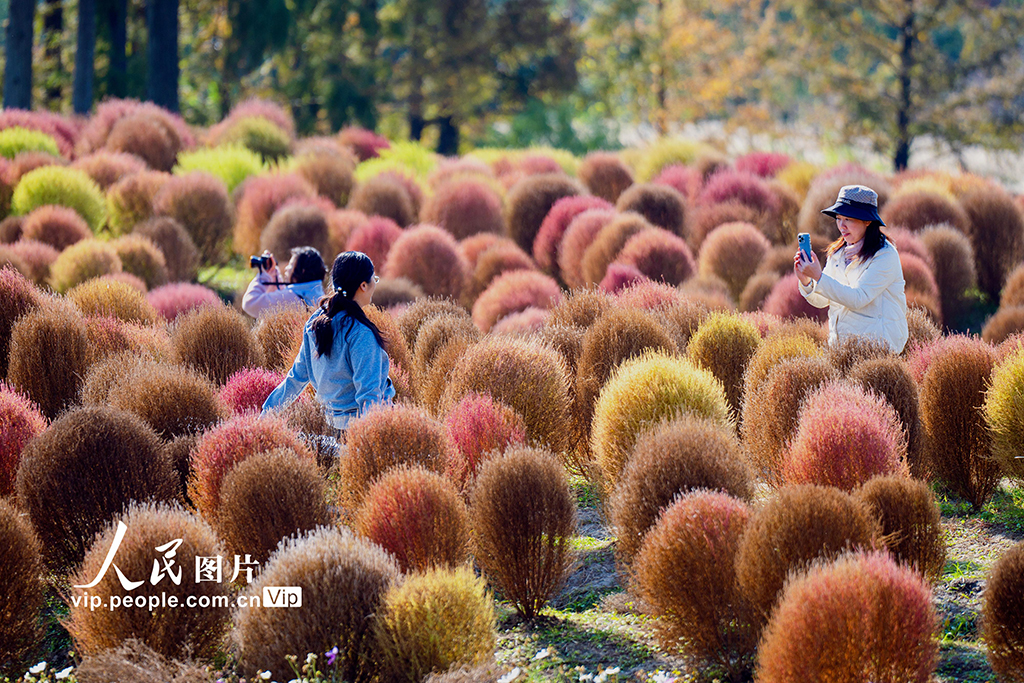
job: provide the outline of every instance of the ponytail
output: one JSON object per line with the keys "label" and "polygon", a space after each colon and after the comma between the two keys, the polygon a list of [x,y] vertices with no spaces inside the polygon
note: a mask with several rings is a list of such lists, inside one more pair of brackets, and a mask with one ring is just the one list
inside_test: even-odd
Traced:
{"label": "ponytail", "polygon": [[313,321],[311,328],[314,334],[317,352],[319,356],[329,357],[333,345],[335,332],[333,324],[334,318],[340,314],[347,314],[342,322],[343,329],[347,329],[346,338],[353,325],[358,321],[370,330],[381,349],[387,350],[385,341],[376,325],[367,318],[361,306],[351,298],[359,286],[373,277],[373,265],[369,258],[360,252],[345,252],[337,257],[332,268],[332,279],[335,289],[334,294],[321,300],[319,307],[321,311]]}

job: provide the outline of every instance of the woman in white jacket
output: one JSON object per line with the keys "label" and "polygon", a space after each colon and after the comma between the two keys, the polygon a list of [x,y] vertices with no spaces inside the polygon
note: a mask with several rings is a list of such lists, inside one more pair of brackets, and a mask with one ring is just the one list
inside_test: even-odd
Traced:
{"label": "woman in white jacket", "polygon": [[901,353],[908,339],[907,310],[901,262],[896,248],[879,229],[884,226],[877,210],[877,194],[866,186],[852,185],[841,188],[837,202],[821,212],[835,218],[841,237],[829,246],[827,262],[823,270],[813,251],[809,261],[799,249],[794,259],[794,269],[799,279],[801,292],[809,303],[819,308],[829,307],[829,345],[850,336],[866,336],[886,342],[895,353]]}

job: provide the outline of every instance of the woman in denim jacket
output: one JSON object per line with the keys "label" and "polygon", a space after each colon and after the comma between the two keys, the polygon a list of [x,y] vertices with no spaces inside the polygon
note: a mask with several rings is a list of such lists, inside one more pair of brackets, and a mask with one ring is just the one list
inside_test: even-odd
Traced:
{"label": "woman in denim jacket", "polygon": [[370,303],[378,280],[371,259],[362,252],[341,253],[335,260],[331,273],[335,293],[322,301],[318,309],[305,324],[300,351],[284,381],[271,393],[263,405],[263,411],[282,408],[290,404],[308,384],[312,385],[319,401],[325,405],[328,418],[339,434],[344,432],[350,421],[366,412],[371,406],[390,402],[396,393],[389,377],[389,361],[384,340],[379,330],[361,309]]}

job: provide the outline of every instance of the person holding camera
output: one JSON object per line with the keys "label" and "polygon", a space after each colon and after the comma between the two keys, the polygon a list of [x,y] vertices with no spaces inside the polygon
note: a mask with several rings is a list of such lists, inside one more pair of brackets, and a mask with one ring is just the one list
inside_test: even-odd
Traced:
{"label": "person holding camera", "polygon": [[319,401],[325,405],[328,418],[342,439],[350,420],[362,415],[372,406],[391,402],[396,393],[389,376],[390,363],[385,341],[380,331],[362,310],[370,303],[378,281],[371,258],[361,252],[350,251],[340,254],[333,263],[331,275],[335,293],[323,300],[318,309],[305,324],[299,353],[285,379],[269,395],[262,407],[263,412],[287,407],[308,385],[312,385]]}
{"label": "person holding camera", "polygon": [[296,247],[291,250],[291,258],[285,267],[282,279],[273,256],[269,251],[264,251],[262,255],[250,257],[250,266],[259,269],[257,276],[251,281],[243,297],[242,308],[244,312],[255,318],[277,306],[303,305],[309,308],[316,306],[324,295],[323,280],[326,274],[326,267],[318,250],[312,247]]}
{"label": "person holding camera", "polygon": [[823,270],[816,255],[809,249],[799,248],[794,258],[794,268],[799,280],[801,293],[810,304],[819,308],[829,307],[829,345],[849,336],[864,336],[883,341],[896,353],[902,352],[909,336],[908,331],[905,285],[900,258],[896,248],[880,230],[884,225],[878,213],[876,192],[862,184],[841,187],[836,203],[821,212],[835,219],[841,237],[828,247],[826,264]]}

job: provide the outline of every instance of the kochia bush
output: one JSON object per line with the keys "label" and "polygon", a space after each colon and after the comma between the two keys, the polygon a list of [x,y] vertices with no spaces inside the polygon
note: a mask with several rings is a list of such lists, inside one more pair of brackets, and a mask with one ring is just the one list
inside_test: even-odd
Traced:
{"label": "kochia bush", "polygon": [[990,386],[986,394],[983,409],[986,422],[992,435],[992,454],[1000,463],[1005,474],[1019,480],[1024,480],[1024,459],[1019,457],[1024,451],[1024,352],[1017,351],[1006,358],[996,367],[992,375]]}
{"label": "kochia bush", "polygon": [[419,285],[427,295],[458,299],[468,276],[467,265],[460,253],[455,238],[444,229],[423,223],[404,231],[395,241],[383,272],[386,277],[404,277]]}
{"label": "kochia bush", "polygon": [[105,278],[89,280],[72,288],[67,294],[67,298],[75,303],[83,315],[97,317],[109,316],[124,322],[143,324],[151,324],[156,322],[158,318],[157,312],[142,293],[128,284]]}
{"label": "kochia bush", "polygon": [[444,422],[446,430],[453,446],[452,458],[448,466],[447,476],[459,486],[465,488],[475,479],[477,471],[486,458],[511,446],[526,444],[526,431],[524,419],[511,408],[488,395],[471,392],[462,397],[448,413]]}
{"label": "kochia bush", "polygon": [[267,397],[284,380],[284,375],[278,372],[270,371],[260,368],[246,368],[232,374],[220,390],[220,398],[233,413],[238,414],[245,412],[259,412]]}
{"label": "kochia bush", "polygon": [[726,395],[733,413],[738,415],[741,405],[744,376],[748,362],[756,351],[761,341],[761,337],[756,327],[738,316],[716,313],[703,320],[690,338],[687,347],[687,355],[697,365],[709,371],[721,381],[726,391]]}
{"label": "kochia bush", "polygon": [[240,369],[260,366],[263,360],[260,347],[250,333],[247,325],[240,313],[225,306],[199,306],[177,319],[172,333],[175,361],[194,367],[220,386],[234,373]]}
{"label": "kochia bush", "polygon": [[725,281],[733,298],[738,299],[750,277],[754,274],[762,260],[771,249],[771,243],[755,226],[748,223],[727,223],[716,228],[707,236],[701,245],[698,257],[698,268],[701,275],[716,275]]}
{"label": "kochia bush", "polygon": [[987,645],[989,662],[995,672],[1006,680],[1018,683],[1024,679],[1024,624],[1019,617],[1020,611],[1024,606],[1024,543],[1017,543],[1000,557],[987,578],[982,615],[983,636]]}
{"label": "kochia bush", "polygon": [[632,185],[620,195],[616,203],[616,209],[621,212],[634,212],[644,217],[650,224],[664,229],[682,238],[688,237],[687,222],[687,209],[684,197],[676,190],[670,186],[652,183]]}
{"label": "kochia bush", "polygon": [[585,184],[592,194],[609,202],[615,202],[622,193],[633,184],[633,174],[627,165],[616,155],[611,152],[590,152],[579,165],[577,173],[579,179]]}
{"label": "kochia bush", "polygon": [[565,197],[585,194],[582,186],[576,181],[562,174],[554,173],[547,173],[525,177],[511,189],[506,198],[506,222],[510,237],[526,252],[530,253],[537,235],[546,216],[557,201]]}
{"label": "kochia bush", "polygon": [[634,267],[641,273],[652,280],[664,282],[673,285],[679,285],[694,274],[697,268],[693,255],[685,240],[662,229],[644,230],[630,238],[619,253],[615,262]]}
{"label": "kochia bush", "polygon": [[46,420],[34,404],[5,383],[0,383],[0,425],[3,425],[3,439],[0,443],[0,497],[7,496],[14,492],[14,484],[23,449],[30,440],[40,434],[47,426]]}
{"label": "kochia bush", "polygon": [[63,302],[49,302],[19,318],[11,330],[7,380],[17,389],[38,405],[43,415],[51,420],[75,401],[89,362],[88,336],[83,320],[74,307]]}
{"label": "kochia bush", "polygon": [[[128,364],[123,357],[115,357],[114,364],[121,366],[121,372],[109,376],[105,399],[102,395],[103,378],[94,374],[91,367],[82,395],[93,394],[99,403],[106,403],[136,415],[149,425],[161,438],[169,441],[178,437],[198,435],[227,417],[229,413],[218,396],[216,387],[208,379],[192,369],[176,365],[139,360]],[[103,372],[96,364],[97,373]]]}
{"label": "kochia bush", "polygon": [[601,230],[618,215],[612,210],[591,209],[581,213],[570,222],[558,247],[557,257],[558,271],[563,282],[571,289],[576,289],[586,284],[582,269],[583,256]]}
{"label": "kochia bush", "polygon": [[45,205],[35,209],[23,219],[21,236],[28,239],[37,240],[53,247],[59,252],[80,241],[92,237],[92,233],[88,225],[82,217],[74,210],[63,206],[55,205]]}
{"label": "kochia bush", "polygon": [[560,244],[569,225],[575,217],[589,209],[610,209],[611,205],[601,198],[586,195],[562,197],[554,203],[541,225],[534,241],[532,253],[535,261],[545,272],[557,276],[557,255]]}
{"label": "kochia bush", "polygon": [[434,194],[428,198],[422,209],[421,216],[423,221],[437,225],[451,233],[457,240],[478,234],[504,234],[505,222],[501,196],[483,179],[470,176],[452,178],[438,186]]}
{"label": "kochia bush", "polygon": [[544,309],[551,309],[561,298],[561,291],[556,281],[552,278],[539,272],[528,270],[516,270],[507,272],[494,279],[475,301],[472,311],[473,322],[484,332],[488,332],[499,320],[507,315],[521,311],[531,306]]}
{"label": "kochia bush", "polygon": [[0,667],[1,674],[17,675],[31,653],[36,650],[42,637],[39,615],[44,605],[44,572],[39,541],[34,532],[29,520],[22,515],[15,506],[0,497],[0,587],[0,612],[6,616],[0,623],[0,651],[5,652],[5,662]]}
{"label": "kochia bush", "polygon": [[220,263],[227,255],[226,247],[234,224],[234,209],[224,183],[219,178],[204,172],[196,171],[167,180],[153,199],[154,215],[172,217],[186,229],[199,251],[204,262],[210,264]]}
{"label": "kochia bush", "polygon": [[20,180],[14,191],[11,201],[12,212],[19,215],[26,215],[41,206],[50,205],[64,206],[76,211],[86,222],[94,234],[102,228],[106,220],[106,208],[102,190],[84,171],[58,166],[46,166],[26,173]]}

